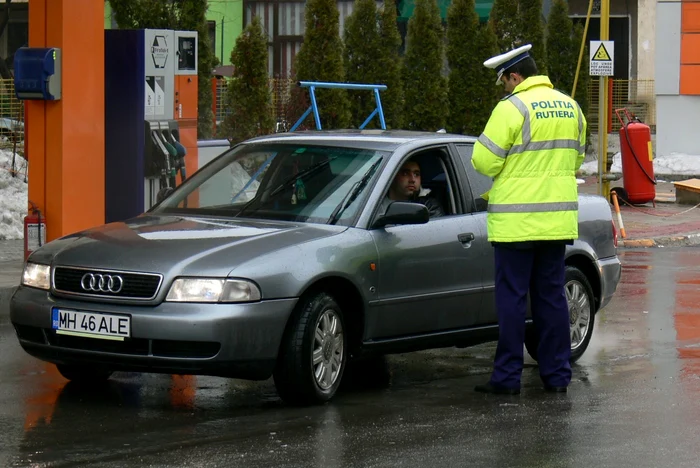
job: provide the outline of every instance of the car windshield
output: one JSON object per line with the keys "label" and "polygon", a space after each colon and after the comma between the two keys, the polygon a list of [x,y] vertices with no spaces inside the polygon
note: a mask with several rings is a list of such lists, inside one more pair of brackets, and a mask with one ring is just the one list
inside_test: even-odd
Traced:
{"label": "car windshield", "polygon": [[151,211],[155,213],[202,214],[220,216],[348,225],[364,204],[370,183],[378,173],[382,161],[390,153],[371,149],[312,145],[295,143],[241,145],[220,156],[185,182]]}

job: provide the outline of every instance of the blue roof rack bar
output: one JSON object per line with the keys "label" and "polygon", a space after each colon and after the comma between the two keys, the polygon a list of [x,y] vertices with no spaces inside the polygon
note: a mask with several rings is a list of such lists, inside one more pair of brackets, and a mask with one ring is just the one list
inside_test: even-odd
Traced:
{"label": "blue roof rack bar", "polygon": [[367,90],[371,90],[374,92],[376,107],[367,119],[361,125],[358,129],[364,129],[367,124],[377,115],[379,115],[381,129],[386,130],[386,126],[379,91],[386,91],[387,85],[360,84],[350,83],[324,82],[301,81],[297,84],[301,87],[307,87],[310,91],[311,105],[291,128],[290,132],[296,130],[312,111],[313,113],[317,130],[322,130],[315,93],[315,90],[323,88],[328,89]]}

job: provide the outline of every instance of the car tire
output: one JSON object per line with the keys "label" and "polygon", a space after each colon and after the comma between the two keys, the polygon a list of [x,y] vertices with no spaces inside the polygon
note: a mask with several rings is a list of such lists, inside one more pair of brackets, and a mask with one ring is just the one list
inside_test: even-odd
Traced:
{"label": "car tire", "polygon": [[[577,267],[567,266],[565,272],[565,286],[569,311],[571,331],[571,342],[572,346],[570,362],[574,363],[582,356],[588,347],[593,333],[595,318],[595,298],[588,279]],[[538,360],[538,352],[539,338],[533,324],[526,329],[525,340],[525,347],[529,355],[536,361]]]}
{"label": "car tire", "polygon": [[81,384],[98,384],[103,383],[109,379],[113,373],[113,372],[109,370],[92,367],[76,365],[63,365],[57,364],[56,366],[60,374],[65,378],[73,382]]}
{"label": "car tire", "polygon": [[341,308],[333,297],[325,292],[320,292],[302,299],[284,337],[273,377],[278,393],[285,402],[296,405],[322,403],[331,399],[339,388],[347,362],[347,340],[345,334],[345,324]]}

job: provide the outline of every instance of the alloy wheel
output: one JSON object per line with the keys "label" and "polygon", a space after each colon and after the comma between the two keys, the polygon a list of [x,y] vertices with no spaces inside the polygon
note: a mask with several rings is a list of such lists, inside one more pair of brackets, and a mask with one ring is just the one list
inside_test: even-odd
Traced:
{"label": "alloy wheel", "polygon": [[571,349],[574,350],[582,344],[588,332],[591,321],[591,305],[585,287],[579,282],[575,280],[568,281],[565,288],[569,311],[570,327]]}
{"label": "alloy wheel", "polygon": [[340,374],[344,356],[343,341],[344,338],[341,319],[333,309],[326,309],[320,316],[317,322],[314,337],[312,360],[313,371],[316,383],[321,389],[326,390],[333,386]]}

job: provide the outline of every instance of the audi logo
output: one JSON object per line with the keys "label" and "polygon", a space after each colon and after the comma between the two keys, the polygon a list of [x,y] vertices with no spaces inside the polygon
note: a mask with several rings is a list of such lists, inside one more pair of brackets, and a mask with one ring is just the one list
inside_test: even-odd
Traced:
{"label": "audi logo", "polygon": [[89,291],[118,294],[122,290],[123,286],[123,280],[121,276],[117,275],[113,275],[92,273],[86,273],[81,280],[81,286],[84,290]]}

